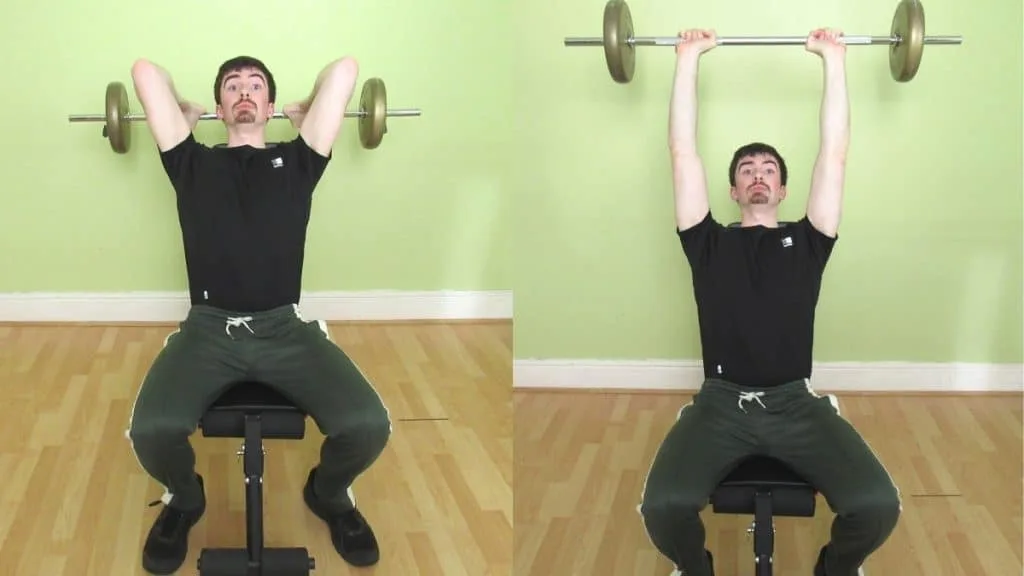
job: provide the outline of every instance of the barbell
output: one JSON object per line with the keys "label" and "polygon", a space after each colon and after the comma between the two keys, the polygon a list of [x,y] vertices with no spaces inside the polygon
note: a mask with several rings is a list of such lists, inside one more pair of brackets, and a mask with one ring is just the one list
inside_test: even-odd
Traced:
{"label": "barbell", "polygon": [[[374,149],[378,147],[387,131],[386,118],[420,116],[422,112],[418,109],[387,109],[386,86],[381,78],[371,78],[363,84],[358,111],[346,111],[344,116],[359,118],[359,136],[362,146],[366,149]],[[105,114],[80,114],[68,116],[69,122],[105,122],[101,135],[109,140],[110,146],[116,153],[123,154],[129,150],[131,143],[130,123],[147,120],[145,113],[131,113],[126,87],[123,83],[114,81],[107,85],[105,95]],[[214,112],[200,115],[199,120],[213,120],[218,118]],[[279,111],[271,115],[271,119],[283,119],[288,117]]]}
{"label": "barbell", "polygon": [[[920,66],[925,44],[944,45],[962,45],[962,36],[926,36],[924,8],[919,0],[901,0],[898,4],[891,23],[890,34],[885,36],[844,36],[842,42],[849,46],[890,46],[889,63],[891,77],[898,82],[908,82],[914,78]],[[679,36],[661,37],[634,37],[633,23],[629,7],[625,0],[609,0],[605,6],[603,20],[603,38],[565,38],[565,47],[590,47],[603,46],[608,69],[614,81],[624,84],[632,80],[635,68],[635,48],[641,46],[677,46],[680,41]],[[755,46],[806,45],[807,36],[727,36],[717,38],[717,45],[732,46]]]}

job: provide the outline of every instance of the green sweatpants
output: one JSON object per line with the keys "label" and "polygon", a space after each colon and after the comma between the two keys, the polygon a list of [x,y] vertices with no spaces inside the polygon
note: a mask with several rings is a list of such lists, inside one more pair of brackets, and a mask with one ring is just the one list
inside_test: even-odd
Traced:
{"label": "green sweatpants", "polygon": [[639,510],[651,542],[687,576],[712,576],[705,552],[705,530],[699,513],[707,504],[711,493],[733,466],[748,455],[764,455],[782,460],[816,487],[835,514],[825,560],[828,576],[854,576],[867,557],[884,543],[894,529],[901,511],[900,496],[890,476],[857,431],[840,415],[834,398],[815,395],[805,379],[770,389],[747,389],[722,380],[709,379],[681,412],[657,452],[646,481]]}
{"label": "green sweatpants", "polygon": [[276,389],[308,414],[324,435],[314,492],[337,512],[354,507],[347,491],[355,479],[377,459],[389,439],[391,428],[388,412],[375,390],[354,363],[328,337],[324,323],[302,320],[297,306],[286,306],[259,313],[237,313],[199,305],[193,306],[177,331],[169,336],[141,385],[132,413],[127,435],[143,469],[166,489],[164,502],[178,509],[193,509],[201,503],[202,491],[195,474],[195,456],[188,437],[197,430],[199,419],[212,402],[232,384],[242,380],[257,380]]}

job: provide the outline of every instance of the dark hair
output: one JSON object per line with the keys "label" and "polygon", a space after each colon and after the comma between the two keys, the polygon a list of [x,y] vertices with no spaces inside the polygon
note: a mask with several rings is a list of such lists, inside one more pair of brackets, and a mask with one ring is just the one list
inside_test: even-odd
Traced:
{"label": "dark hair", "polygon": [[779,165],[781,183],[784,187],[787,182],[787,168],[785,162],[782,157],[776,149],[770,145],[759,142],[753,142],[740,147],[734,154],[729,166],[729,180],[730,186],[735,186],[735,173],[741,159],[751,156],[760,155],[768,155],[773,157]]}
{"label": "dark hair", "polygon": [[220,66],[215,80],[214,89],[214,96],[216,104],[221,105],[220,95],[220,91],[223,80],[229,73],[246,68],[255,68],[261,71],[265,75],[269,92],[269,102],[276,102],[276,84],[273,75],[262,61],[256,58],[248,56],[237,56],[226,61]]}

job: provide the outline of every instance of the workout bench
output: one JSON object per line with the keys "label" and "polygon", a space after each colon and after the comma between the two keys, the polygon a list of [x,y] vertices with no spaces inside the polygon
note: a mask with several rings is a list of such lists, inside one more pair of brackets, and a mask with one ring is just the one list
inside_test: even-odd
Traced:
{"label": "workout bench", "polygon": [[200,554],[197,565],[200,576],[307,576],[315,567],[315,561],[304,547],[286,548],[264,548],[263,507],[264,439],[282,439],[299,440],[304,438],[306,414],[286,398],[271,388],[259,382],[246,381],[234,385],[218,398],[201,418],[199,425],[205,438],[242,438],[243,442],[238,455],[242,456],[246,491],[246,516],[247,544],[245,548],[204,548]]}
{"label": "workout bench", "polygon": [[815,513],[817,490],[780,461],[770,457],[756,456],[741,461],[716,488],[710,499],[714,513],[753,515],[754,519],[748,533],[753,533],[753,544],[755,559],[755,572],[757,576],[773,576],[774,535],[774,516],[803,517],[813,517]]}

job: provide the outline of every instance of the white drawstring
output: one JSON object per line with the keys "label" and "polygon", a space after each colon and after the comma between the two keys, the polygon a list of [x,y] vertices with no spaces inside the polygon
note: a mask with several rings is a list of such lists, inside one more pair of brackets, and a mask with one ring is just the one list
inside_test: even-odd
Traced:
{"label": "white drawstring", "polygon": [[764,395],[763,391],[759,392],[745,392],[739,394],[738,406],[742,411],[746,412],[743,403],[753,400],[760,404],[762,408],[766,408],[762,401],[761,401],[760,397]]}
{"label": "white drawstring", "polygon": [[228,335],[233,338],[230,329],[232,327],[245,326],[253,335],[254,333],[247,321],[252,321],[254,317],[248,316],[244,317],[229,317],[226,322],[225,330]]}

